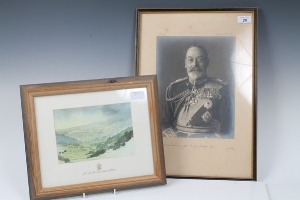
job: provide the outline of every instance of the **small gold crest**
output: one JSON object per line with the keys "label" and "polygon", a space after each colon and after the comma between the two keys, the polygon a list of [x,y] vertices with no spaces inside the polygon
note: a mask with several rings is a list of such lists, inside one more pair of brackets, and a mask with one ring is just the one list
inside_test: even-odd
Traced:
{"label": "small gold crest", "polygon": [[99,163],[97,163],[97,170],[101,170],[102,169],[102,165]]}

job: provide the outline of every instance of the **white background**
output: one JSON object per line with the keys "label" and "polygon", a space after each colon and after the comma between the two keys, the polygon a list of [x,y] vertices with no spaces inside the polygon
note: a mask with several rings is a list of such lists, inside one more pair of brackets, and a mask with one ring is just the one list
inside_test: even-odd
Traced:
{"label": "white background", "polygon": [[1,137],[0,144],[0,183],[1,199],[29,200],[26,163],[19,89],[20,84],[96,79],[112,77],[130,76],[134,74],[135,8],[210,8],[252,6],[259,6],[258,63],[258,108],[257,112],[258,126],[258,182],[218,181],[204,180],[168,179],[168,185],[158,187],[121,191],[115,197],[110,193],[88,196],[89,199],[216,199],[242,200],[247,199],[295,200],[300,199],[300,144],[299,123],[300,115],[299,101],[300,95],[299,88],[300,82],[299,78],[300,70],[299,63],[300,29],[299,22],[300,14],[298,10],[299,2],[290,0],[284,1],[274,0],[229,0],[225,1],[219,0],[130,0],[126,1],[110,0],[43,0],[45,1],[0,0],[0,89],[1,93],[0,116]]}

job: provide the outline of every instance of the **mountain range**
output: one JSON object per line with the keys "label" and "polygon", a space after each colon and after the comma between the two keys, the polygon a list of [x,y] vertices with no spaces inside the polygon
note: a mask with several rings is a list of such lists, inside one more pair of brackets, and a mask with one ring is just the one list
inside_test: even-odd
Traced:
{"label": "mountain range", "polygon": [[125,129],[130,128],[132,127],[132,123],[131,118],[121,119],[116,118],[112,120],[102,119],[98,121],[86,125],[71,127],[73,128],[62,129],[56,130],[56,136],[57,144],[64,144],[82,142],[93,142],[97,143],[101,142],[106,141],[106,139],[125,130]]}

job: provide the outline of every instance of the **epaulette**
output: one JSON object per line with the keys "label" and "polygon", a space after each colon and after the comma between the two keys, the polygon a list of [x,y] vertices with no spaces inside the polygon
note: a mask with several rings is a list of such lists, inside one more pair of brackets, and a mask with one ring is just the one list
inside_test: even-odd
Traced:
{"label": "epaulette", "polygon": [[166,94],[168,94],[170,90],[173,85],[181,82],[188,79],[188,77],[183,77],[185,78],[178,79],[170,83],[168,87],[166,89]]}
{"label": "epaulette", "polygon": [[170,86],[177,83],[184,81],[188,79],[188,77],[183,77],[185,78],[178,79],[172,82],[171,82],[169,86]]}
{"label": "epaulette", "polygon": [[186,77],[184,78],[178,79],[175,81],[169,84],[169,85],[166,89],[165,98],[166,96],[166,101],[170,101],[179,100],[177,99],[181,98],[186,95],[191,91],[189,90],[187,90],[179,94],[174,97],[170,97],[170,91],[173,85],[179,83],[188,79],[188,77]]}
{"label": "epaulette", "polygon": [[217,82],[224,85],[228,85],[228,83],[227,82],[220,79],[215,78],[211,77],[209,77],[209,79]]}

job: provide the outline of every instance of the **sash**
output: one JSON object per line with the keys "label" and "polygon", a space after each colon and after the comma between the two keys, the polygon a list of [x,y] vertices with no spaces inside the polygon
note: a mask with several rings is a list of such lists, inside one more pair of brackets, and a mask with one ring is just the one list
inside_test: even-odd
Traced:
{"label": "sash", "polygon": [[188,124],[190,120],[197,112],[202,106],[210,100],[208,99],[195,98],[197,102],[194,104],[186,105],[189,103],[185,102],[185,104],[180,111],[177,118],[177,125],[185,127],[189,125]]}

